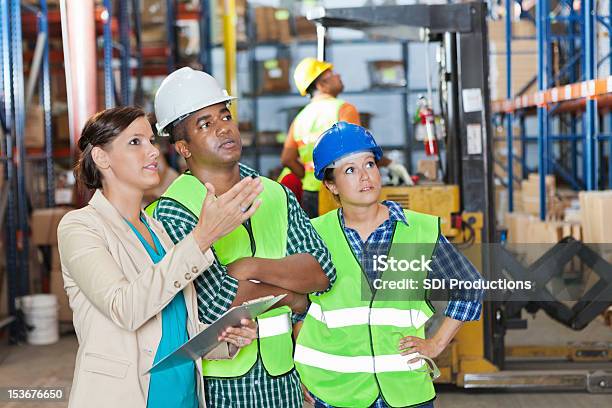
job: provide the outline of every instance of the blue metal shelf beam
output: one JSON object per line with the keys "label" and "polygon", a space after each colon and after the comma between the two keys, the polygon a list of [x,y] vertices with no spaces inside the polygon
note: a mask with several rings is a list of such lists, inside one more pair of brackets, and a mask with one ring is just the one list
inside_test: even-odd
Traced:
{"label": "blue metal shelf beam", "polygon": [[[594,167],[595,155],[595,149],[594,142],[597,131],[597,103],[595,99],[587,98],[586,105],[586,109],[583,122],[585,127],[584,156],[586,190],[592,190],[596,188],[595,165]],[[584,50],[585,62],[583,68],[583,74],[584,80],[593,80],[596,76],[596,41],[595,18],[595,0],[584,0],[582,9],[584,20]]]}
{"label": "blue metal shelf beam", "polygon": [[[514,97],[512,90],[512,60],[511,56],[512,44],[512,19],[514,2],[507,0],[506,5],[505,30],[506,32],[506,65],[507,69],[506,74],[507,98],[509,99]],[[513,181],[515,177],[514,174],[514,166],[511,160],[508,161],[507,174],[508,204],[508,212],[514,212],[514,202],[513,197],[514,185]],[[506,116],[507,126],[506,133],[507,153],[507,157],[514,157],[513,146],[513,127],[514,115],[510,111]]]}
{"label": "blue metal shelf beam", "polygon": [[129,1],[124,0],[119,2],[119,30],[121,50],[121,66],[120,71],[121,93],[121,105],[130,105],[131,103],[130,83],[131,75],[130,65],[131,55],[130,26],[129,22],[130,18]]}
{"label": "blue metal shelf beam", "polygon": [[111,27],[112,15],[112,0],[104,0],[103,4],[105,9],[106,17],[103,24],[103,40],[104,58],[103,62],[104,76],[105,104],[105,108],[110,108],[115,107],[113,70],[112,63],[112,52],[113,48]]}
{"label": "blue metal shelf beam", "polygon": [[45,41],[43,53],[39,83],[39,93],[44,115],[44,131],[45,143],[44,154],[46,185],[46,207],[53,207],[55,204],[55,180],[53,164],[52,125],[51,85],[49,55],[49,46],[48,15],[47,0],[40,0],[40,10],[37,14],[38,31],[45,34]]}
{"label": "blue metal shelf beam", "polygon": [[[1,123],[5,141],[4,146],[6,179],[5,183],[7,194],[7,202],[5,222],[6,254],[8,309],[10,315],[15,315],[15,307],[14,300],[21,292],[17,278],[18,271],[17,229],[17,209],[14,188],[15,169],[13,153],[13,105],[11,75],[12,71],[11,60],[11,38],[13,34],[11,27],[10,5],[8,1],[0,1],[0,45],[2,76],[0,90],[0,100],[3,104],[3,123]],[[15,340],[17,329],[13,326],[10,333],[11,340]]]}
{"label": "blue metal shelf beam", "polygon": [[[547,77],[549,65],[546,58],[548,41],[546,37],[547,33],[547,17],[549,6],[548,0],[539,0],[536,4],[536,31],[538,54],[537,52],[538,80],[538,90],[543,92],[547,87]],[[546,159],[548,155],[548,110],[546,106],[540,106],[537,108],[538,128],[538,165],[540,196],[540,218],[544,221],[546,214],[545,176],[547,173],[547,166]]]}

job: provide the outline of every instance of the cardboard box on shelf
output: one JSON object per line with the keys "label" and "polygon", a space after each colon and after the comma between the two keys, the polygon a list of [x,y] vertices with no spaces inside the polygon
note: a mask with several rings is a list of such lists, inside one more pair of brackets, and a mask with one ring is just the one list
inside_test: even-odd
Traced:
{"label": "cardboard box on shelf", "polygon": [[[495,209],[497,224],[503,227],[508,228],[506,215],[508,214],[508,191],[506,187],[500,184],[495,184]],[[514,209],[513,207],[514,212],[521,213],[522,211],[521,195],[521,191],[516,187],[513,191],[514,198],[513,203]]]}
{"label": "cardboard box on shelf", "polygon": [[25,148],[41,148],[45,146],[44,127],[44,111],[41,105],[36,104],[32,104],[28,109],[26,116],[24,135]]}
{"label": "cardboard box on shelf", "polygon": [[312,41],[317,39],[316,29],[316,25],[303,16],[297,16],[294,18],[295,34],[298,40],[305,41]]}
{"label": "cardboard box on shelf", "polygon": [[580,223],[572,222],[566,222],[566,221],[562,223],[562,236],[563,238],[567,237],[571,237],[577,240],[582,240],[582,230],[581,225]]}
{"label": "cardboard box on shelf", "polygon": [[290,14],[288,10],[284,9],[276,9],[273,14],[274,18],[272,23],[276,30],[277,35],[276,40],[282,43],[286,43],[290,42],[292,38],[291,34],[290,25]]}
{"label": "cardboard box on shelf", "polygon": [[279,93],[290,91],[289,74],[290,63],[288,59],[270,59],[258,62],[259,86],[258,93]]}
{"label": "cardboard box on shelf", "polygon": [[558,221],[542,221],[536,218],[529,223],[526,243],[558,243],[563,237],[563,223]]}
{"label": "cardboard box on shelf", "polygon": [[53,123],[53,134],[54,142],[69,142],[70,138],[70,133],[68,111],[66,110],[54,113],[52,117]]}
{"label": "cardboard box on shelf", "polygon": [[605,222],[612,212],[612,190],[604,191],[584,191],[579,193],[580,209],[581,213],[580,217],[582,222],[584,243],[612,243],[612,229],[608,227],[607,223]]}
{"label": "cardboard box on shelf", "polygon": [[[535,39],[520,39],[512,41],[512,91],[513,95],[517,95],[523,89],[528,93],[537,91],[537,81],[532,81],[537,74],[537,46]],[[507,96],[506,82],[507,76],[507,66],[506,45],[505,26],[504,22],[495,21],[489,23],[489,44],[490,82],[491,100],[505,99]],[[523,33],[522,38],[534,36],[530,34],[534,28],[533,24],[524,22],[513,23],[513,29]]]}
{"label": "cardboard box on shelf", "polygon": [[263,146],[280,146],[282,143],[279,142],[279,140],[283,140],[286,138],[286,134],[281,131],[263,131],[257,133],[257,141],[258,145]]}
{"label": "cardboard box on shelf", "polygon": [[[488,20],[488,36],[490,42],[494,42],[505,43],[506,39],[506,29],[505,20]],[[531,22],[522,20],[518,21],[512,22],[512,33],[514,37],[536,37],[536,26]]]}
{"label": "cardboard box on shelf", "polygon": [[438,179],[438,163],[437,159],[422,159],[418,161],[417,172],[422,174],[429,180],[434,181]]}
{"label": "cardboard box on shelf", "polygon": [[[523,210],[528,213],[535,215],[539,215],[540,211],[540,192],[539,177],[537,173],[530,173],[527,179],[522,181],[521,184]],[[548,212],[554,208],[556,189],[556,183],[554,175],[547,175],[545,179],[545,185],[546,191],[545,193]]]}
{"label": "cardboard box on shelf", "polygon": [[143,24],[141,31],[141,41],[145,44],[166,44],[168,40],[167,32],[165,24]]}
{"label": "cardboard box on shelf", "polygon": [[51,97],[53,102],[59,101],[63,102],[67,102],[67,96],[66,79],[64,74],[52,73],[51,76]]}
{"label": "cardboard box on shelf", "polygon": [[290,12],[286,9],[280,9],[272,7],[256,7],[255,13],[256,40],[259,42],[278,42],[287,43],[291,41],[290,16]]}
{"label": "cardboard box on shelf", "polygon": [[508,229],[508,242],[513,243],[525,243],[527,240],[528,231],[527,230],[530,222],[536,218],[529,214],[518,212],[514,212],[512,213],[506,213],[505,218],[505,223]]}
{"label": "cardboard box on shelf", "polygon": [[512,248],[528,266],[543,256],[545,252],[562,239],[570,236],[578,240],[582,239],[581,224],[573,222],[551,221],[541,221],[539,218],[527,213],[514,212],[505,214],[505,222],[508,228],[508,243],[515,244]]}
{"label": "cardboard box on shelf", "polygon": [[62,217],[73,209],[68,207],[56,207],[54,208],[37,209],[32,212],[30,225],[32,230],[31,239],[31,243],[34,245],[57,245],[57,227]]}
{"label": "cardboard box on shelf", "polygon": [[166,22],[166,0],[144,0],[141,4],[142,11],[141,16],[143,25],[154,25],[156,24],[164,26]]}
{"label": "cardboard box on shelf", "polygon": [[369,61],[368,65],[370,77],[371,87],[402,87],[406,85],[406,79],[403,61],[393,60],[381,60],[377,61]]}
{"label": "cardboard box on shelf", "polygon": [[[499,178],[505,183],[507,183],[508,174],[507,171],[507,167],[505,163],[501,163],[495,160],[494,165],[494,174]],[[522,176],[522,167],[520,163],[515,162],[513,167],[514,189],[520,189],[521,185],[520,180]]]}
{"label": "cardboard box on shelf", "polygon": [[265,42],[272,41],[273,36],[270,31],[272,28],[268,23],[269,15],[273,9],[272,7],[256,7],[255,10],[255,18],[256,40],[259,42]]}

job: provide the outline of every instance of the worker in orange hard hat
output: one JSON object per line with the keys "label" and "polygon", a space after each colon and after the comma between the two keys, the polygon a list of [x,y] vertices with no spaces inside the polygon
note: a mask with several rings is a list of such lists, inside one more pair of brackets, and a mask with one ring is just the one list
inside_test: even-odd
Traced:
{"label": "worker in orange hard hat", "polygon": [[[340,121],[361,125],[359,114],[355,106],[337,97],[344,89],[344,85],[339,74],[333,70],[333,64],[308,57],[302,60],[297,66],[294,73],[294,81],[301,95],[310,97],[310,101],[298,114],[291,125],[284,146],[281,157],[281,162],[302,180],[302,207],[311,218],[319,216],[319,194],[321,182],[314,177],[313,150],[315,142],[320,135],[334,124]],[[378,164],[389,168],[390,172],[398,175],[405,183],[410,184],[411,180],[404,166],[383,157]]]}

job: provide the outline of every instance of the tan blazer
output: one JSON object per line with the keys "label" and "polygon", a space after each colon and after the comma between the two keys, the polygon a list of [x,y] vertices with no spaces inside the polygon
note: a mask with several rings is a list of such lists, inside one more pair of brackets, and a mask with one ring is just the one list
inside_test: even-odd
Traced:
{"label": "tan blazer", "polygon": [[[64,216],[58,228],[58,241],[64,284],[74,316],[73,320],[79,344],[69,407],[146,407],[150,375],[145,373],[152,365],[162,333],[161,310],[182,290],[184,294],[188,313],[188,332],[191,337],[206,326],[198,321],[196,296],[192,281],[212,264],[214,259],[212,252],[202,253],[191,233],[175,247],[161,224],[145,215],[148,222],[167,252],[162,261],[154,265],[142,244],[114,207],[98,189],[87,207],[71,212]],[[200,360],[197,361],[198,394],[201,406],[205,407]],[[226,343],[207,356],[207,358],[229,358]]]}

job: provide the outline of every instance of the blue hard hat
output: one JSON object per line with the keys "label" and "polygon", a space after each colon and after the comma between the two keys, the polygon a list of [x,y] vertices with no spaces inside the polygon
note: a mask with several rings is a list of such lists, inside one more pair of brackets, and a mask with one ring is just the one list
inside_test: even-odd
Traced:
{"label": "blue hard hat", "polygon": [[377,161],[381,159],[383,155],[382,149],[378,146],[371,133],[363,127],[342,121],[335,124],[321,135],[317,141],[313,150],[314,172],[315,177],[319,180],[323,179],[325,169],[336,160],[353,153],[367,151],[371,151],[374,155]]}

